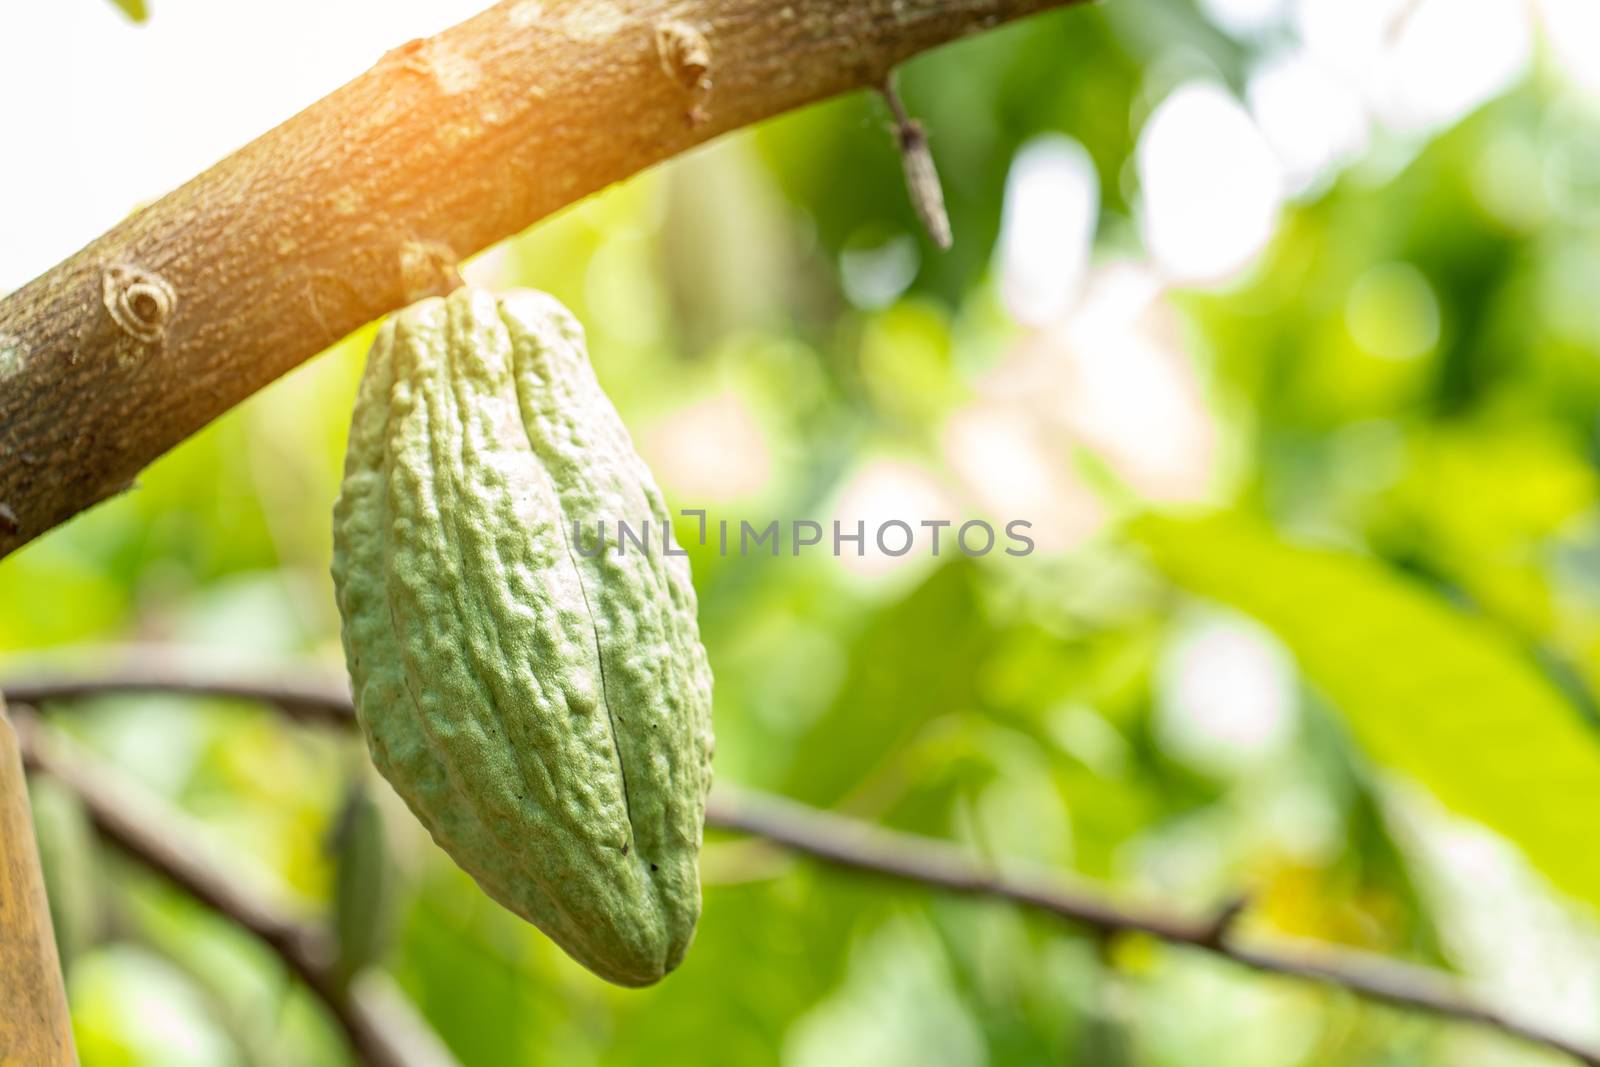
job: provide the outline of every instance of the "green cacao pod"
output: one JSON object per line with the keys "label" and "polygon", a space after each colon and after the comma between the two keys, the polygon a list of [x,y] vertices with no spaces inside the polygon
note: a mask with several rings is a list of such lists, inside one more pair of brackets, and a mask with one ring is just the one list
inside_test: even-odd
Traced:
{"label": "green cacao pod", "polygon": [[[503,295],[464,289],[414,304],[385,323],[373,346],[357,399],[335,525],[334,575],[358,714],[376,764],[443,848],[496,900],[538,926],[581,963],[608,980],[631,987],[656,981],[682,961],[699,912],[698,854],[711,775],[710,672],[698,635],[695,599],[685,558],[663,551],[667,506],[590,368],[580,325],[552,297],[524,290]],[[620,522],[653,532],[649,551],[620,537],[596,540],[593,530]]]}

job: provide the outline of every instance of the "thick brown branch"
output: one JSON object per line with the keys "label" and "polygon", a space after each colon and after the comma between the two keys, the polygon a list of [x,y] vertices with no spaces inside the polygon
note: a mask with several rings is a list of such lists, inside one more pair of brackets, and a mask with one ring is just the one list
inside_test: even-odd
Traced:
{"label": "thick brown branch", "polygon": [[116,773],[25,712],[16,713],[15,723],[26,765],[57,780],[80,798],[102,836],[212,909],[240,924],[263,942],[322,1000],[349,1040],[360,1061],[370,1067],[453,1067],[454,1062],[404,1001],[380,983],[355,983],[347,993],[334,981],[326,935],[289,916],[247,884],[227,877],[224,864],[185,838],[181,830],[143,794],[119,781]]}
{"label": "thick brown branch", "polygon": [[[1005,900],[1105,933],[1135,933],[1216,955],[1255,970],[1315,982],[1409,1010],[1480,1025],[1564,1054],[1591,1067],[1600,1067],[1600,1053],[1478,1001],[1444,973],[1337,946],[1276,938],[1270,945],[1245,945],[1232,933],[1244,900],[1228,900],[1214,914],[1190,917],[1116,902],[1102,892],[1072,887],[1047,872],[1019,870],[996,871],[952,844],[890,830],[753,791],[719,785],[707,810],[707,826],[755,836],[836,866],[952,892]],[[51,679],[48,696],[62,699],[131,689],[250,697],[272,704],[287,692],[300,702],[314,694],[321,703],[318,719],[354,724],[354,713],[343,691],[331,685],[286,685],[273,676],[257,688],[247,673],[231,672],[224,688],[209,688],[204,672],[184,669],[182,658],[168,654],[161,669],[147,668],[123,678],[111,670],[75,680],[59,675]],[[16,701],[26,691],[45,696],[45,685],[20,679],[17,684],[0,680],[0,690]]]}
{"label": "thick brown branch", "polygon": [[880,84],[895,64],[943,42],[1073,0],[506,0],[444,33],[393,49],[373,69],[131,218],[0,303],[0,557],[129,484],[143,466],[229,408],[353,329],[419,297],[451,286],[456,261],[607,185],[727,131],[847,90]]}

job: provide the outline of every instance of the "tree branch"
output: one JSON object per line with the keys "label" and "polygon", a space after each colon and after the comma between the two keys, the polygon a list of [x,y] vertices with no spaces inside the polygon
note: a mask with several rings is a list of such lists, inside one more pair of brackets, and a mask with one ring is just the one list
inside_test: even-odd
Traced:
{"label": "tree branch", "polygon": [[0,1002],[7,1006],[0,1016],[0,1064],[28,1064],[37,1067],[76,1067],[77,1061],[61,970],[35,836],[18,737],[0,699]]}
{"label": "tree branch", "polygon": [[[950,843],[887,829],[769,795],[724,785],[716,788],[707,811],[707,826],[754,836],[832,865],[960,894],[1001,899],[1108,934],[1136,933],[1218,956],[1254,970],[1318,983],[1401,1008],[1482,1026],[1565,1055],[1590,1067],[1600,1067],[1600,1053],[1478,1001],[1444,972],[1338,946],[1280,938],[1267,945],[1241,943],[1233,931],[1244,902],[1231,898],[1212,915],[1191,917],[1118,903],[1102,892],[1072,887],[1048,872],[1018,868],[996,871]],[[204,673],[183,668],[181,657],[170,654],[138,671],[123,676],[113,668],[75,678],[61,673],[0,682],[8,698],[66,699],[129,690],[254,698],[270,704],[287,692],[301,707],[316,702],[316,721],[355,724],[354,712],[343,688],[328,684],[291,684],[280,681],[281,672],[253,680],[247,672],[229,671],[223,687],[209,687]]]}
{"label": "tree branch", "polygon": [[605,186],[718,135],[853,88],[877,85],[906,58],[956,38],[1073,0],[567,0],[506,0],[441,34],[395,48],[367,72],[110,231],[0,304],[0,557],[129,484],[143,466],[235,404],[364,323],[426,295],[451,288],[458,260]]}
{"label": "tree branch", "polygon": [[13,718],[25,762],[30,769],[49,775],[78,796],[102,836],[207,906],[252,932],[324,1003],[361,1062],[371,1067],[454,1067],[454,1062],[405,1000],[380,983],[353,983],[347,993],[334,979],[327,935],[283,913],[248,884],[225,876],[225,865],[185,837],[169,815],[155,808],[150,797],[120,781],[116,772],[18,707]]}
{"label": "tree branch", "polygon": [[48,701],[85,699],[108,694],[163,693],[201,697],[247,700],[271,705],[295,722],[351,727],[356,723],[345,675],[325,672],[320,676],[299,665],[275,670],[228,664],[174,652],[171,646],[128,644],[99,647],[83,646],[74,651],[83,654],[83,666],[66,666],[47,662],[10,675],[2,684],[5,697],[15,703],[36,706]]}
{"label": "tree branch", "polygon": [[970,858],[964,851],[939,841],[893,831],[770,796],[719,787],[706,823],[760,837],[828,863],[958,893],[999,898],[1108,933],[1140,933],[1171,943],[1209,952],[1255,970],[1320,983],[1399,1007],[1483,1026],[1562,1053],[1592,1067],[1600,1067],[1600,1054],[1540,1027],[1516,1019],[1467,995],[1445,973],[1330,944],[1282,939],[1272,949],[1238,945],[1228,930],[1238,916],[1236,900],[1227,902],[1214,917],[1194,919],[1120,905],[1100,895],[1071,888],[1041,873],[1014,871],[1001,874]]}

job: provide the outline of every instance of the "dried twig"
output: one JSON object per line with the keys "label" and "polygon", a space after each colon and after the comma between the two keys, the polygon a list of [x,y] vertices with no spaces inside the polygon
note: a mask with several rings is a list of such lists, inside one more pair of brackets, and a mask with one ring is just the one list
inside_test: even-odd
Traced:
{"label": "dried twig", "polygon": [[[1406,1009],[1482,1026],[1566,1055],[1590,1067],[1600,1067],[1600,1053],[1473,998],[1447,973],[1343,947],[1281,938],[1245,944],[1233,931],[1247,898],[1231,899],[1211,914],[1193,917],[1116,902],[1103,891],[1072,887],[1051,872],[1020,868],[997,871],[954,844],[887,829],[750,790],[718,786],[707,811],[707,826],[754,836],[836,866],[965,895],[991,897],[1050,914],[1105,934],[1139,934],[1218,956],[1255,970],[1314,982]],[[51,679],[49,695],[62,699],[132,688],[194,694],[208,692],[202,675],[178,671],[165,679],[148,668],[128,677],[129,687],[113,672],[98,672],[75,681],[61,674]],[[348,699],[330,686],[286,685],[275,676],[257,690],[248,676],[233,671],[228,677],[227,695],[254,696],[268,704],[287,691],[301,701],[316,693],[319,719],[354,724]],[[15,699],[47,691],[38,680],[19,679],[17,683],[0,682],[0,689]]]}
{"label": "dried twig", "polygon": [[909,197],[918,216],[929,236],[942,251],[952,248],[953,238],[942,187],[925,133],[920,123],[910,117],[891,79],[886,79],[879,89],[894,118],[897,145],[901,156]]}

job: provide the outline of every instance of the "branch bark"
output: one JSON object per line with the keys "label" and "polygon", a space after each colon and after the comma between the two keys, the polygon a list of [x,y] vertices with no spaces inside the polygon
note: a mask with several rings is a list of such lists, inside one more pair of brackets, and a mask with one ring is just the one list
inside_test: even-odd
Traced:
{"label": "branch bark", "polygon": [[613,182],[725,132],[854,88],[878,85],[899,62],[952,39],[1076,0],[568,0],[507,0],[436,36],[394,48],[372,69],[133,217],[0,303],[0,557],[126,486],[144,465],[260,388],[366,322],[419,298],[452,287],[458,260]]}
{"label": "branch bark", "polygon": [[0,1064],[27,1064],[42,1067],[76,1067],[77,1063],[56,944],[35,840],[18,739],[0,699],[0,1005]]}
{"label": "branch bark", "polygon": [[248,883],[228,877],[225,865],[186,838],[173,819],[153,806],[152,798],[120,780],[117,772],[21,710],[14,721],[27,767],[48,775],[79,796],[100,835],[216,912],[223,914],[255,935],[324,1003],[361,1062],[369,1067],[456,1067],[456,1063],[407,1002],[381,980],[357,980],[346,992],[336,981],[331,964],[331,950],[326,933],[283,912]]}
{"label": "branch bark", "polygon": [[[751,835],[834,866],[944,891],[1007,901],[1106,934],[1140,934],[1193,950],[1207,952],[1253,970],[1321,984],[1396,1007],[1484,1027],[1567,1056],[1589,1067],[1600,1067],[1600,1052],[1477,1000],[1447,973],[1339,946],[1289,939],[1245,943],[1233,932],[1246,900],[1229,899],[1212,915],[1192,916],[1119,902],[1102,891],[1072,886],[1046,871],[1012,869],[997,871],[951,843],[894,831],[762,793],[723,785],[714,790],[707,812],[707,827]],[[230,671],[220,687],[209,687],[204,673],[183,668],[180,658],[170,655],[125,677],[112,668],[75,678],[62,672],[0,682],[0,690],[16,701],[26,694],[48,699],[70,699],[127,690],[252,697],[270,705],[287,692],[297,703],[316,703],[315,721],[356,725],[353,707],[341,688],[331,683],[284,683],[279,672],[252,677],[250,672]]]}

